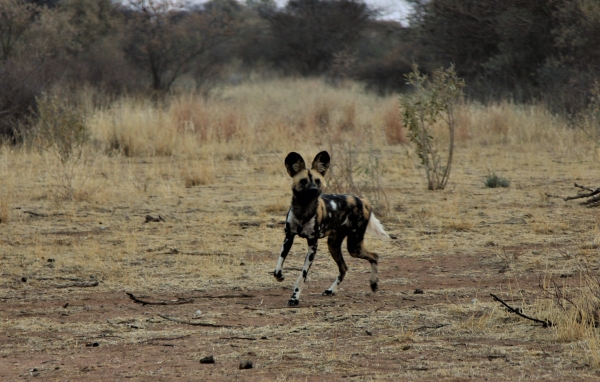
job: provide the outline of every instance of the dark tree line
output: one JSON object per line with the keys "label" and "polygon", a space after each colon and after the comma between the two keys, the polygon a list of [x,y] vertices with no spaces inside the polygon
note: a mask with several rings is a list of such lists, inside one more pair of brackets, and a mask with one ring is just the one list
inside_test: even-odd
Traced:
{"label": "dark tree line", "polygon": [[109,94],[144,93],[155,96],[175,90],[180,85],[200,87],[224,77],[229,63],[235,62],[237,72],[257,68],[289,75],[324,75],[331,79],[353,78],[380,92],[401,91],[406,83],[404,76],[416,62],[424,73],[453,63],[459,75],[467,80],[467,96],[484,101],[502,97],[522,101],[542,100],[558,111],[575,112],[585,106],[594,83],[600,74],[600,3],[596,0],[410,0],[414,10],[408,25],[378,19],[379,11],[359,0],[291,0],[283,7],[278,7],[273,0],[211,0],[201,5],[185,6],[174,0],[131,0],[120,2],[106,0],[0,0],[0,134],[11,135],[16,126],[35,116],[36,100],[43,92],[62,92],[68,96],[70,90],[87,85]]}
{"label": "dark tree line", "polygon": [[460,76],[466,78],[469,85],[468,91],[471,96],[483,100],[509,97],[517,101],[543,100],[558,111],[574,112],[583,107],[589,98],[589,90],[600,73],[600,2],[591,0],[414,0],[415,11],[411,24],[415,44],[420,44],[425,47],[425,55],[420,60],[427,66],[454,63]]}

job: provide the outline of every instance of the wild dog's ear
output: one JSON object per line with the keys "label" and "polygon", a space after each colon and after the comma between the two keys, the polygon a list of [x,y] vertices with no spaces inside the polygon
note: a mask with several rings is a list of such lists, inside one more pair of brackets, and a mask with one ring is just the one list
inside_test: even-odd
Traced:
{"label": "wild dog's ear", "polygon": [[312,165],[312,169],[324,176],[329,168],[330,164],[330,158],[329,154],[325,151],[323,151],[316,155],[316,156],[313,161]]}
{"label": "wild dog's ear", "polygon": [[295,152],[290,152],[287,156],[285,160],[285,165],[288,173],[292,178],[299,172],[306,168],[305,162],[301,155]]}

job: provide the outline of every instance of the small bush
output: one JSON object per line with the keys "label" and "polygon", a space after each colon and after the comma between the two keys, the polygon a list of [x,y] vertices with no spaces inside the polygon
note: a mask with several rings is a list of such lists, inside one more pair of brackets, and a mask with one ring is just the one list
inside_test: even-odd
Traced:
{"label": "small bush", "polygon": [[197,186],[211,184],[214,180],[214,175],[213,170],[205,167],[196,172],[187,174],[184,178],[184,183],[186,188],[189,188]]}
{"label": "small bush", "polygon": [[[403,124],[407,130],[409,139],[415,144],[415,149],[425,169],[429,190],[443,190],[449,180],[454,148],[454,135],[456,128],[455,110],[458,103],[462,96],[462,89],[465,85],[465,81],[458,77],[453,65],[446,69],[441,68],[435,71],[431,78],[420,72],[415,64],[412,72],[406,76],[407,83],[411,84],[414,88],[414,92],[409,95],[403,95],[399,97],[399,103]],[[434,127],[437,122],[447,127],[449,135],[449,145],[445,166],[443,163],[435,140]]]}
{"label": "small bush", "polygon": [[329,139],[329,154],[336,159],[332,164],[329,174],[329,189],[336,193],[347,193],[367,198],[379,217],[385,217],[390,209],[389,203],[382,184],[383,175],[385,171],[385,167],[381,160],[381,152],[375,148],[372,140],[369,136],[357,137],[356,141],[349,141],[337,142],[333,139]]}
{"label": "small bush", "polygon": [[510,180],[504,177],[498,175],[494,173],[493,173],[489,175],[484,179],[484,185],[489,188],[494,188],[503,187],[505,188],[510,186],[511,182]]}
{"label": "small bush", "polygon": [[188,167],[182,174],[184,181],[185,188],[189,188],[197,186],[212,184],[214,181],[214,165],[201,164],[197,162],[192,162]]}
{"label": "small bush", "polygon": [[56,96],[44,96],[37,99],[37,127],[35,140],[41,148],[54,150],[62,162],[66,162],[76,153],[80,154],[82,146],[89,139],[84,119],[82,110],[71,105]]}

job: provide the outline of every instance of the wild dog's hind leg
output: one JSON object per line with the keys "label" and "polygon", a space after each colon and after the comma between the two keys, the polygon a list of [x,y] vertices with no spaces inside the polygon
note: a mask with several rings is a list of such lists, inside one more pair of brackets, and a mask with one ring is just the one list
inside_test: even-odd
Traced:
{"label": "wild dog's hind leg", "polygon": [[349,254],[353,257],[357,258],[361,258],[367,260],[371,265],[371,269],[370,286],[373,292],[376,292],[378,288],[378,254],[371,252],[367,251],[364,247],[364,240],[363,242],[364,235],[358,236],[349,235],[347,241],[347,246]]}
{"label": "wild dog's hind leg", "polygon": [[318,245],[318,237],[307,240],[308,244],[308,250],[302,272],[299,277],[294,287],[293,294],[288,302],[288,306],[295,306],[299,305],[299,298],[302,288],[304,284],[309,270],[314,260],[317,251]]}
{"label": "wild dog's hind leg", "polygon": [[339,274],[334,282],[329,289],[325,290],[322,294],[324,296],[330,296],[334,295],[338,286],[343,280],[348,268],[343,258],[342,253],[341,247],[344,237],[345,236],[329,236],[328,243],[329,251],[334,260],[337,264],[339,269]]}
{"label": "wild dog's hind leg", "polygon": [[286,236],[282,246],[280,254],[276,268],[273,274],[277,281],[282,282],[285,278],[282,273],[282,268],[285,260],[292,246],[294,239],[295,234],[287,233],[286,231]]}

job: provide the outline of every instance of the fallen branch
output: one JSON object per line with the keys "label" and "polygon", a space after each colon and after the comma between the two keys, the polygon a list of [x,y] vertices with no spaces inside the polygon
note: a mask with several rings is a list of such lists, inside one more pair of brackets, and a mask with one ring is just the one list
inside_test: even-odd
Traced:
{"label": "fallen branch", "polygon": [[184,255],[197,256],[206,256],[210,257],[215,256],[231,256],[231,254],[230,253],[218,252],[187,252],[183,253],[184,252],[180,253]]}
{"label": "fallen branch", "polygon": [[510,312],[514,313],[526,319],[542,324],[543,327],[550,327],[555,325],[552,322],[548,320],[544,320],[544,321],[534,318],[528,316],[524,314],[518,309],[513,308],[506,303],[501,299],[495,295],[494,294],[490,294],[493,298],[494,300],[499,302],[506,307],[509,311]]}
{"label": "fallen branch", "polygon": [[[563,198],[566,201],[577,199],[586,198],[590,198],[580,204],[585,205],[589,207],[595,207],[600,206],[600,187],[596,188],[589,187],[574,183],[574,186],[581,189],[583,191],[574,196],[570,196]],[[588,192],[582,192],[586,190]]]}
{"label": "fallen branch", "polygon": [[26,210],[22,212],[25,214],[27,214],[40,218],[46,218],[52,216],[62,216],[69,215],[63,212],[56,212],[49,214],[48,214],[44,212],[39,212]]}
{"label": "fallen branch", "polygon": [[292,309],[313,308],[321,308],[334,307],[337,305],[324,305],[315,304],[311,305],[306,305],[292,306],[268,307],[256,308],[254,307],[244,306],[244,309],[249,310],[258,310],[256,311],[265,310],[273,310],[288,309]]}
{"label": "fallen branch", "polygon": [[165,222],[165,220],[161,215],[157,215],[157,217],[154,217],[150,215],[146,215],[145,218],[145,223],[152,222]]}
{"label": "fallen branch", "polygon": [[251,337],[221,337],[218,339],[225,340],[248,340],[253,341],[257,340],[257,338]]}
{"label": "fallen branch", "polygon": [[22,212],[25,213],[26,213],[30,215],[30,216],[41,217],[48,217],[48,214],[44,213],[40,213],[33,211],[26,210]]}
{"label": "fallen branch", "polygon": [[130,298],[132,300],[136,303],[139,303],[143,305],[143,306],[148,305],[180,305],[185,304],[192,303],[195,301],[192,299],[184,299],[178,298],[177,300],[173,301],[167,301],[163,300],[157,301],[150,301],[142,300],[136,297],[131,293],[126,292],[126,293]]}
{"label": "fallen branch", "polygon": [[426,326],[422,326],[414,330],[417,331],[428,329],[437,329],[441,328],[445,326],[447,326],[450,324],[434,324],[436,325]]}
{"label": "fallen branch", "polygon": [[141,343],[146,343],[156,341],[168,341],[181,339],[186,338],[191,336],[189,335],[182,335],[184,336],[170,337],[160,337],[152,338],[144,340],[141,340],[137,343],[143,344]]}
{"label": "fallen branch", "polygon": [[216,299],[220,299],[241,298],[254,298],[255,296],[256,295],[245,294],[242,294],[238,295],[209,295],[191,296],[191,298],[199,298]]}
{"label": "fallen branch", "polygon": [[158,314],[158,316],[164,319],[178,323],[190,325],[195,326],[203,326],[207,327],[224,328],[232,328],[236,326],[228,325],[215,324],[199,322],[195,322],[183,320],[165,315],[163,314]]}
{"label": "fallen branch", "polygon": [[59,277],[32,277],[29,279],[39,281],[59,280],[71,281],[76,282],[81,282],[84,280],[80,278]]}
{"label": "fallen branch", "polygon": [[67,214],[65,213],[59,212],[50,214],[44,213],[28,210],[24,210],[23,213],[26,213],[30,215],[30,216],[41,217],[59,216],[63,216]]}
{"label": "fallen branch", "polygon": [[55,288],[62,288],[81,287],[94,287],[98,285],[98,281],[93,281],[91,282],[77,282],[66,284],[62,284],[54,285]]}

